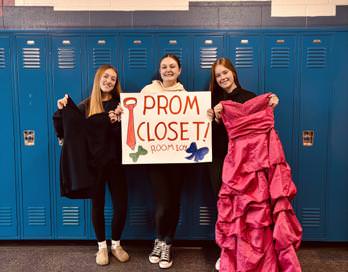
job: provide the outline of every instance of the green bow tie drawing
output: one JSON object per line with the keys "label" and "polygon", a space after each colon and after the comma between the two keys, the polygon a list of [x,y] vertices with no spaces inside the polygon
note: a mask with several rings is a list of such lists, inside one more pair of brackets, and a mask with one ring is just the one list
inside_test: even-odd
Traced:
{"label": "green bow tie drawing", "polygon": [[137,152],[133,153],[129,153],[129,155],[133,162],[137,162],[137,159],[138,161],[140,155],[145,155],[149,152],[141,146],[139,144]]}

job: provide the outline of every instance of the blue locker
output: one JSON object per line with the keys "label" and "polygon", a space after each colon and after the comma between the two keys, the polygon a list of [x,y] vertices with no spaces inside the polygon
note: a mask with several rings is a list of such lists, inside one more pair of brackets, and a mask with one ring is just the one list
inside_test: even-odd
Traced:
{"label": "blue locker", "polygon": [[153,62],[154,55],[153,51],[154,45],[154,39],[152,35],[143,35],[139,34],[126,36],[128,35],[123,36],[121,41],[122,45],[123,59],[122,63],[123,65],[123,86],[124,91],[129,92],[139,92],[145,85],[150,84],[152,80],[156,77],[157,68]]}
{"label": "blue locker", "polygon": [[118,58],[117,49],[117,38],[113,36],[87,36],[87,73],[88,77],[87,82],[88,82],[85,96],[89,96],[92,89],[94,78],[95,73],[98,68],[103,64],[110,64],[117,68],[121,82],[122,84],[124,80],[122,76],[121,65],[119,62],[120,58]]}
{"label": "blue locker", "polygon": [[[85,78],[81,68],[82,56],[82,45],[81,36],[52,36],[51,41],[52,84],[53,100],[52,102],[53,112],[57,110],[57,100],[67,94],[78,104],[82,99],[82,94]],[[85,224],[86,220],[86,203],[82,200],[73,200],[60,196],[59,165],[61,148],[57,138],[53,135],[54,148],[55,174],[54,184],[55,188],[55,213],[56,215],[55,230],[56,237],[60,239],[81,239],[86,238],[87,233]]]}
{"label": "blue locker", "polygon": [[301,73],[300,96],[300,120],[298,136],[300,138],[298,162],[299,186],[299,196],[298,201],[300,209],[300,218],[304,231],[304,239],[311,240],[323,240],[326,236],[327,178],[327,148],[329,113],[329,101],[331,89],[331,74],[329,62],[330,58],[330,36],[322,35],[304,35],[302,39]]}
{"label": "blue locker", "polygon": [[242,87],[255,93],[260,94],[261,92],[262,84],[260,79],[261,74],[260,67],[260,50],[262,46],[261,39],[259,35],[233,35],[229,37],[229,53],[228,55],[236,69],[238,74],[239,81]]}
{"label": "blue locker", "polygon": [[149,179],[146,165],[134,165],[130,166],[126,166],[127,179],[128,185],[128,205],[127,220],[122,237],[126,239],[153,239],[155,230],[154,219],[154,199],[152,193],[152,186]]}
{"label": "blue locker", "polygon": [[0,121],[2,125],[2,131],[0,134],[0,147],[1,151],[0,158],[0,171],[1,175],[0,184],[0,239],[16,239],[18,235],[17,208],[15,160],[14,124],[13,109],[13,87],[10,56],[10,40],[9,36],[0,36],[0,69],[1,95],[3,104],[0,110]]}
{"label": "blue locker", "polygon": [[348,199],[347,195],[348,189],[348,144],[347,140],[348,130],[347,122],[348,114],[348,109],[347,105],[348,97],[348,79],[347,75],[348,67],[348,31],[343,32],[336,32],[333,38],[333,55],[332,62],[334,65],[335,72],[332,78],[332,84],[333,88],[332,97],[329,103],[330,110],[329,146],[328,169],[328,183],[327,191],[328,201],[327,205],[328,209],[327,218],[327,236],[329,241],[348,241]]}
{"label": "blue locker", "polygon": [[265,92],[271,92],[277,94],[280,100],[280,103],[275,110],[275,123],[276,129],[282,142],[286,157],[290,165],[294,168],[293,159],[293,152],[295,144],[294,139],[294,134],[293,130],[294,126],[294,100],[298,85],[297,78],[298,73],[297,68],[297,38],[292,35],[269,35],[265,37],[265,62],[264,85]]}
{"label": "blue locker", "polygon": [[47,91],[48,87],[47,76],[47,39],[43,36],[23,36],[16,36],[16,55],[17,59],[16,63],[17,73],[16,81],[17,81],[19,107],[21,142],[21,172],[22,222],[23,227],[21,236],[25,239],[47,239],[52,237],[51,210],[51,196],[49,162],[49,143],[47,104]]}
{"label": "blue locker", "polygon": [[160,58],[166,54],[173,54],[177,56],[181,62],[182,68],[181,74],[179,79],[184,86],[186,90],[192,90],[192,76],[190,77],[192,74],[191,69],[191,62],[192,64],[191,56],[193,48],[193,43],[189,36],[171,35],[159,35],[157,38],[157,45],[156,52],[158,52],[157,60],[155,64],[155,69],[158,69],[159,63]]}
{"label": "blue locker", "polygon": [[193,54],[194,58],[193,63],[194,63],[193,74],[193,90],[198,91],[205,91],[209,90],[209,85],[211,74],[211,67],[214,62],[220,57],[224,56],[224,37],[221,35],[208,35],[204,36],[198,35],[194,37],[194,52]]}
{"label": "blue locker", "polygon": [[[88,85],[87,90],[86,97],[89,96],[92,89],[94,78],[95,73],[98,68],[103,64],[111,64],[118,69],[119,73],[118,75],[120,78],[122,85],[122,74],[120,74],[119,64],[117,60],[117,41],[116,37],[110,36],[88,36],[87,39],[87,65]],[[112,215],[113,211],[112,207],[111,196],[107,185],[106,187],[106,196],[104,213],[105,215],[105,223],[106,233],[107,237],[111,237],[111,233]],[[95,238],[94,230],[91,221],[91,201],[89,201],[88,220],[87,224],[89,227],[89,237]]]}

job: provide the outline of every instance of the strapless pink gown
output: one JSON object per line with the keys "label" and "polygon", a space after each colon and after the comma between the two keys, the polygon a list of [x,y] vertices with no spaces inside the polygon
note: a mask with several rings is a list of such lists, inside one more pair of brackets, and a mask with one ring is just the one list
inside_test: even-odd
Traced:
{"label": "strapless pink gown", "polygon": [[291,170],[286,161],[282,146],[274,127],[274,118],[273,109],[268,106],[269,94],[262,94],[242,104],[230,101],[222,102],[224,109],[222,117],[229,137],[228,153],[225,158],[222,177],[222,185],[217,206],[218,210],[218,217],[216,225],[216,242],[221,248],[220,272],[240,272],[244,271],[267,272],[285,271],[289,272],[302,271],[296,252],[300,245],[302,237],[302,228],[295,214],[290,201],[296,194],[296,188],[291,177]]}

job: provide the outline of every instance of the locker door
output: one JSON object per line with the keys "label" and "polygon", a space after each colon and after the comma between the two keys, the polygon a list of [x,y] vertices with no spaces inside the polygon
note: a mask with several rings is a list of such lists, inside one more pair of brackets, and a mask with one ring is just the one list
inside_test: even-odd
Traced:
{"label": "locker door", "polygon": [[[82,99],[83,80],[84,78],[81,69],[81,38],[78,36],[53,36],[51,40],[52,73],[53,83],[53,111],[57,111],[56,101],[66,93],[71,96],[75,103],[79,103]],[[59,239],[81,239],[86,237],[86,228],[85,224],[86,218],[85,201],[81,200],[73,200],[60,196],[59,167],[61,148],[54,134],[54,140],[55,159],[54,157],[56,173],[55,178],[56,197],[55,201],[56,217],[56,237]]]}
{"label": "locker door", "polygon": [[110,64],[117,68],[119,72],[119,76],[122,84],[124,80],[123,76],[120,72],[121,65],[118,61],[116,53],[117,51],[116,43],[117,41],[115,37],[107,36],[88,36],[87,39],[87,65],[88,69],[87,74],[88,74],[87,87],[88,92],[85,96],[89,95],[93,85],[94,77],[96,70],[103,64]]}
{"label": "locker door", "polygon": [[348,79],[347,75],[348,67],[348,31],[345,32],[336,32],[333,41],[333,62],[335,66],[335,70],[333,80],[333,93],[331,101],[329,102],[330,108],[330,126],[328,168],[328,197],[329,201],[328,206],[327,220],[328,224],[327,235],[329,241],[348,241],[348,199],[347,195],[348,189],[348,143],[347,139],[348,131],[348,109],[347,105],[348,97]]}
{"label": "locker door", "polygon": [[[88,92],[90,93],[93,83],[95,73],[98,68],[103,64],[111,64],[119,70],[119,63],[117,62],[116,55],[117,50],[116,43],[116,38],[109,36],[91,36],[87,38],[87,60],[88,72],[87,70],[88,78]],[[104,212],[105,216],[105,223],[106,233],[107,237],[111,238],[111,229],[113,209],[112,206],[111,196],[107,185],[106,188],[106,200]],[[88,224],[90,227],[89,233],[91,237],[95,237],[93,226],[92,226],[90,217],[91,211],[88,211]],[[122,84],[123,79],[121,74],[119,72],[119,76]],[[91,209],[91,203],[89,200],[89,205]]]}
{"label": "locker door", "polygon": [[157,70],[156,65],[153,61],[153,36],[135,35],[129,36],[123,36],[122,39],[123,61],[123,71],[124,87],[123,89],[127,92],[139,92],[145,85],[150,84],[153,79],[155,79],[156,74]]}
{"label": "locker door", "polygon": [[209,85],[211,74],[211,66],[218,58],[223,56],[223,36],[218,36],[208,35],[206,36],[198,36],[194,38],[194,59],[193,90],[198,91],[205,91],[209,90]]}
{"label": "locker door", "polygon": [[264,88],[266,92],[270,91],[278,95],[280,99],[280,104],[275,110],[275,125],[284,148],[287,159],[291,166],[294,166],[292,162],[293,154],[293,150],[295,145],[294,140],[294,124],[294,103],[295,93],[297,89],[296,75],[298,74],[296,61],[297,57],[297,47],[296,49],[297,40],[295,36],[279,35],[265,36],[265,73]]}
{"label": "locker door", "polygon": [[181,74],[179,79],[184,86],[186,90],[191,90],[192,86],[192,81],[190,77],[191,73],[191,60],[189,59],[193,49],[193,45],[191,40],[189,37],[174,35],[171,36],[168,35],[164,36],[158,36],[157,41],[158,51],[156,47],[156,52],[160,52],[159,53],[155,66],[158,67],[160,58],[166,54],[173,54],[177,56],[181,62],[182,68]]}
{"label": "locker door", "polygon": [[304,238],[308,240],[316,239],[324,239],[326,235],[326,211],[327,201],[326,197],[327,185],[326,181],[327,169],[328,110],[329,105],[330,83],[329,50],[330,36],[303,36],[302,45],[301,70],[300,105],[300,127],[299,135],[300,139],[298,162],[299,160],[299,206],[301,209],[300,219],[304,230]]}
{"label": "locker door", "polygon": [[10,53],[10,40],[8,36],[0,36],[0,76],[2,105],[0,109],[0,122],[2,125],[2,130],[0,134],[0,171],[1,175],[0,184],[0,239],[14,239],[18,237],[17,213],[17,209],[15,165],[15,158],[14,145],[15,147],[13,108],[13,95]]}
{"label": "locker door", "polygon": [[20,123],[21,143],[20,147],[21,151],[21,175],[23,230],[23,238],[28,239],[51,238],[51,218],[50,201],[51,197],[50,188],[48,140],[49,138],[48,129],[47,100],[47,39],[43,36],[18,36],[16,39],[17,75],[17,79]]}
{"label": "locker door", "polygon": [[259,36],[247,35],[240,35],[236,36],[231,36],[229,39],[229,56],[231,60],[237,71],[240,84],[244,88],[259,94],[261,93],[260,70],[260,49],[262,45],[261,40]]}

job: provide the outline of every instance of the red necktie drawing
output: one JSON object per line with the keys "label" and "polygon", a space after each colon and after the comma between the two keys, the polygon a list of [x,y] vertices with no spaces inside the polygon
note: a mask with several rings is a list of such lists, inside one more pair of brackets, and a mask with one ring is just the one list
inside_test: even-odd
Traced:
{"label": "red necktie drawing", "polygon": [[134,150],[136,143],[134,127],[134,115],[133,110],[137,103],[137,99],[133,97],[129,97],[124,99],[123,103],[126,109],[127,108],[129,112],[128,124],[127,133],[127,137],[126,144],[133,150]]}

